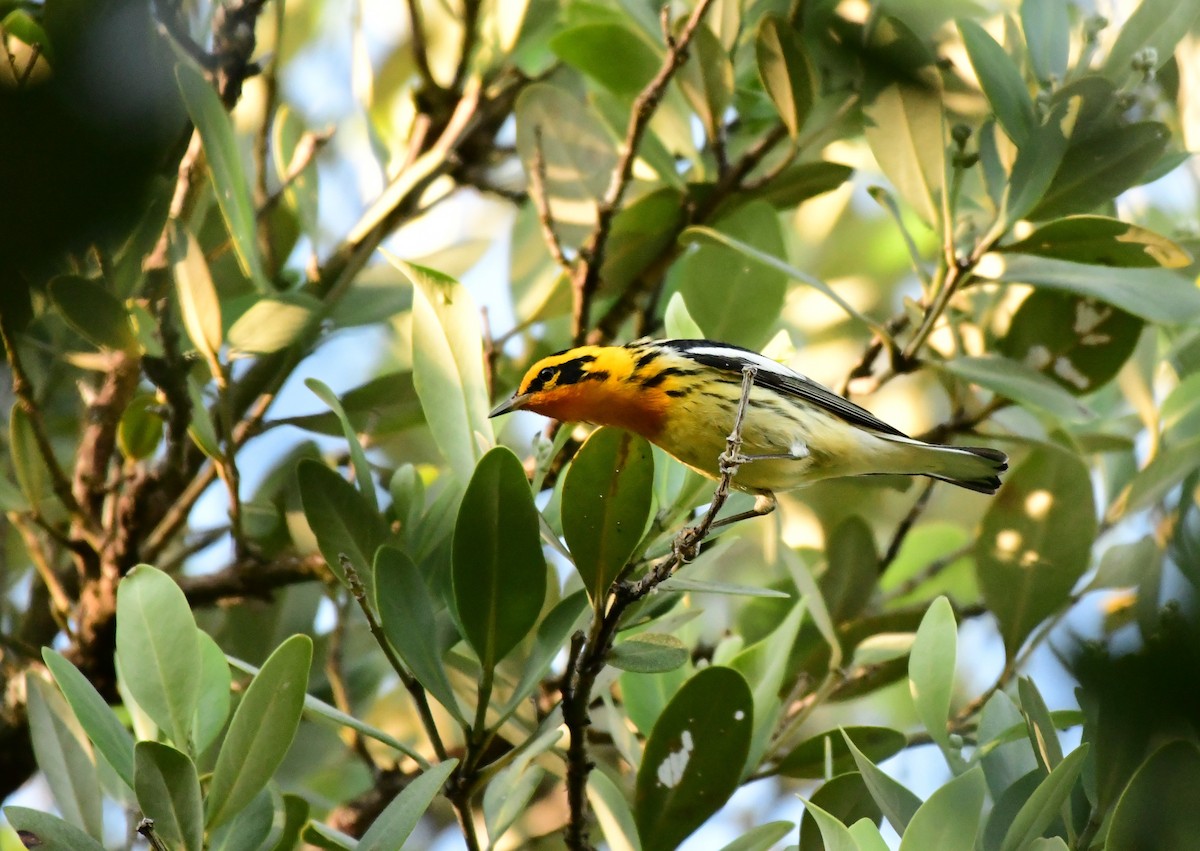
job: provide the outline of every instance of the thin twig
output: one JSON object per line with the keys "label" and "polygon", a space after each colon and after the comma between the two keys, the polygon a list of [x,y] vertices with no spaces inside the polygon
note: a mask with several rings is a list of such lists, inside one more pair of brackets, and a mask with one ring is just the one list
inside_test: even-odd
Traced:
{"label": "thin twig", "polygon": [[169,851],[168,848],[157,835],[155,831],[155,822],[149,818],[143,818],[136,826],[137,833],[144,837],[150,845],[153,851]]}
{"label": "thin twig", "polygon": [[591,303],[600,282],[599,276],[613,222],[626,188],[632,179],[633,167],[641,141],[653,115],[675,73],[686,59],[689,43],[714,0],[700,0],[678,37],[670,40],[662,65],[656,75],[635,98],[618,162],[613,171],[609,185],[597,208],[597,223],[580,251],[580,257],[572,277],[573,305],[572,322],[574,342],[584,342],[589,327]]}
{"label": "thin twig", "polygon": [[413,699],[428,737],[439,760],[444,761],[447,757],[447,752],[435,722],[424,689],[405,667],[391,646],[373,609],[367,599],[365,589],[353,564],[344,553],[339,559],[350,590],[366,619],[371,633],[384,653],[388,661]]}
{"label": "thin twig", "polygon": [[472,56],[478,36],[479,13],[481,6],[481,0],[464,0],[462,11],[462,35],[459,60],[450,89],[455,92],[461,91],[468,76]]}
{"label": "thin twig", "polygon": [[[344,654],[344,640],[351,602],[349,596],[338,594],[342,598],[338,604],[338,615],[332,630],[329,634],[326,657],[325,672],[331,691],[334,704],[338,709],[348,715],[354,714],[343,670]],[[378,778],[380,771],[378,765],[368,749],[364,738],[357,730],[348,729],[352,748],[366,766],[374,778]]]}
{"label": "thin twig", "polygon": [[727,439],[727,447],[720,459],[721,476],[708,510],[699,523],[680,532],[675,540],[671,555],[657,562],[644,577],[636,582],[616,582],[610,591],[608,608],[598,605],[586,638],[579,632],[572,639],[567,668],[563,676],[562,710],[569,737],[567,753],[567,787],[569,818],[565,833],[566,845],[574,851],[593,848],[588,837],[586,787],[588,776],[593,766],[587,752],[586,738],[591,724],[589,709],[596,680],[605,665],[615,634],[628,607],[646,596],[695,555],[700,544],[711,530],[727,498],[741,459],[742,427],[757,368],[748,366],[743,369],[742,390],[732,429]]}
{"label": "thin twig", "polygon": [[322,131],[306,131],[297,143],[278,189],[264,199],[257,212],[257,217],[261,221],[277,206],[294,183],[314,161],[316,157],[333,136],[334,129],[330,127]]}
{"label": "thin twig", "polygon": [[905,539],[929,503],[932,495],[935,480],[930,480],[925,483],[922,491],[906,515],[897,526],[889,545],[878,565],[878,571],[881,576],[895,560]]}
{"label": "thin twig", "polygon": [[570,272],[571,266],[564,254],[562,246],[555,229],[546,186],[546,168],[544,155],[542,129],[537,125],[534,129],[534,147],[532,167],[529,177],[529,195],[536,209],[546,245],[552,257],[560,268]]}

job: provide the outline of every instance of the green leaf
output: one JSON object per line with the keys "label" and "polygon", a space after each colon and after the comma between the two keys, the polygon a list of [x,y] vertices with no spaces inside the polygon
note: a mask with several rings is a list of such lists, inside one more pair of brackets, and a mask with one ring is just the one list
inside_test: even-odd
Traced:
{"label": "green leaf", "polygon": [[122,414],[118,426],[118,443],[122,453],[129,459],[142,460],[152,455],[161,441],[164,428],[163,418],[158,411],[159,404],[155,396],[148,393],[139,393],[132,398]]}
{"label": "green leaf", "polygon": [[470,479],[480,454],[479,443],[494,444],[494,435],[488,416],[490,407],[483,367],[484,362],[478,309],[464,287],[452,279],[437,272],[392,258],[388,258],[413,284],[413,362],[414,384],[434,440],[459,481],[464,483]]}
{"label": "green leaf", "polygon": [[1093,298],[1150,321],[1165,324],[1186,324],[1200,316],[1200,289],[1181,275],[1168,270],[1147,268],[1135,269],[1090,265],[1030,255],[993,253],[986,256],[976,274],[986,279],[1027,284]]}
{"label": "green leaf", "polygon": [[635,816],[644,851],[672,850],[717,810],[739,786],[738,768],[744,764],[749,748],[753,726],[753,697],[743,677],[728,667],[712,666],[697,673],[683,685],[660,715],[647,742],[637,777]]}
{"label": "green leaf", "polygon": [[191,748],[192,726],[199,696],[201,656],[199,632],[186,597],[173,578],[149,565],[138,565],[118,584],[117,601],[116,652],[125,686],[141,708],[182,749]]}
{"label": "green leaf", "polygon": [[[840,819],[824,809],[815,802],[815,793],[812,800],[805,801],[805,818],[801,828],[801,842],[798,848],[804,851],[807,834],[804,830],[804,822],[815,823],[820,833],[822,843],[809,843],[809,849],[820,847],[825,851],[858,851],[858,845],[850,831]],[[835,778],[821,788],[825,788],[842,778]],[[852,775],[842,775],[848,777]]]}
{"label": "green leaf", "polygon": [[[863,104],[863,112],[867,122],[864,128],[866,139],[881,169],[898,191],[925,223],[934,226],[940,221],[946,169],[944,119],[940,86],[935,76],[909,79],[892,79]],[[885,38],[890,37],[882,25],[878,34]],[[891,21],[896,33],[901,29]],[[904,40],[904,35],[897,35],[899,42]]]}
{"label": "green leaf", "polygon": [[202,851],[204,823],[200,784],[195,766],[186,754],[159,742],[141,741],[135,747],[135,765],[134,784],[138,804],[144,816],[154,820],[155,833],[172,847],[181,847],[189,851]]}
{"label": "green leaf", "polygon": [[1193,742],[1178,739],[1161,747],[1145,760],[1129,782],[1115,808],[1105,847],[1106,851],[1134,851],[1138,849],[1153,849],[1157,851],[1187,851],[1195,846],[1196,835],[1200,835],[1200,808],[1196,808],[1193,791],[1200,786],[1200,753]]}
{"label": "green leaf", "polygon": [[1174,2],[1170,0],[1141,0],[1134,12],[1121,28],[1104,64],[1102,71],[1109,78],[1119,83],[1123,82],[1133,75],[1131,64],[1135,54],[1148,48],[1153,50],[1157,57],[1157,67],[1161,67],[1170,60],[1180,39],[1189,32],[1200,13],[1200,8],[1194,4]]}
{"label": "green leaf", "polygon": [[218,354],[223,341],[221,306],[207,262],[195,237],[180,226],[176,226],[171,235],[171,251],[180,311],[184,326],[193,344],[209,364],[214,374],[220,370]]}
{"label": "green leaf", "polygon": [[1068,142],[1076,124],[1080,103],[1078,99],[1067,99],[1054,104],[1043,122],[1032,127],[1028,136],[1023,139],[1004,190],[997,222],[992,234],[998,237],[1019,220],[1026,218],[1046,196],[1052,185],[1068,150]]}
{"label": "green leaf", "polygon": [[297,466],[297,480],[305,517],[317,540],[318,546],[330,569],[345,582],[339,556],[347,556],[368,592],[372,593],[374,579],[371,570],[377,548],[387,540],[387,531],[379,514],[372,510],[361,493],[335,471],[313,459],[304,459]]}
{"label": "green leaf", "polygon": [[956,22],[975,73],[1000,125],[1011,140],[1021,148],[1038,125],[1033,103],[1019,68],[1013,60],[982,26],[972,20],[961,19]]}
{"label": "green leaf", "polygon": [[699,247],[684,254],[672,267],[670,278],[678,287],[692,316],[709,338],[757,349],[767,342],[782,310],[787,287],[787,274],[772,263],[765,269],[748,265],[734,242],[773,259],[786,254],[777,212],[766,203],[759,201],[742,206],[718,220],[713,228],[689,229],[684,235],[713,232],[715,239],[699,241]]}
{"label": "green leaf", "polygon": [[979,748],[978,753],[993,799],[998,801],[1003,792],[1039,766],[1030,746],[1026,733],[1026,723],[1020,711],[1009,696],[1002,691],[997,691],[985,704],[980,719],[977,737]]}
{"label": "green leaf", "polygon": [[1039,785],[1018,812],[1004,839],[1001,851],[1019,851],[1029,847],[1033,840],[1039,837],[1059,814],[1068,798],[1083,767],[1083,763],[1090,746],[1084,743],[1061,761]]}
{"label": "green leaf", "polygon": [[[390,372],[376,377],[342,395],[340,402],[355,432],[379,436],[399,432],[423,422],[424,418],[411,371]],[[276,425],[288,425],[318,433],[333,436],[344,435],[340,420],[331,410],[321,413],[281,418],[271,421]]]}
{"label": "green leaf", "polygon": [[257,247],[256,215],[249,190],[251,184],[243,168],[237,140],[231,120],[218,95],[199,70],[186,61],[176,64],[175,74],[186,108],[201,138],[218,205],[225,220],[243,274],[250,278],[260,293],[268,293],[273,290],[263,270]]}
{"label": "green leaf", "polygon": [[773,821],[756,826],[737,839],[722,847],[719,851],[770,851],[782,839],[795,831],[797,825],[788,821]]}
{"label": "green leaf", "polygon": [[9,824],[17,832],[25,848],[35,848],[39,851],[105,851],[104,846],[83,831],[58,817],[32,809],[16,806],[7,806],[2,810]]}
{"label": "green leaf", "polygon": [[1143,469],[1139,470],[1131,483],[1123,506],[1125,514],[1149,507],[1162,499],[1184,480],[1197,466],[1197,452],[1200,448],[1200,436],[1195,436],[1160,450]]}
{"label": "green leaf", "polygon": [[796,29],[784,18],[776,15],[770,15],[762,19],[756,36],[755,47],[758,71],[763,84],[791,137],[796,140],[811,111],[815,98],[816,87],[804,43]]}
{"label": "green leaf", "polygon": [[11,407],[8,449],[11,455],[15,475],[19,486],[30,508],[37,508],[51,490],[49,472],[38,445],[33,425],[26,411],[19,402]]}
{"label": "green leaf", "polygon": [[439,651],[435,613],[437,608],[420,572],[407,554],[391,546],[382,546],[376,551],[374,569],[376,588],[375,606],[387,638],[421,685],[458,720],[464,720]]}
{"label": "green leaf", "polygon": [[657,73],[662,61],[657,47],[635,27],[613,21],[597,21],[567,28],[551,37],[547,46],[564,62],[592,78],[602,86],[619,95],[631,96],[637,94]]}
{"label": "green leaf", "polygon": [[48,286],[49,295],[66,322],[89,341],[99,347],[130,352],[137,351],[137,341],[124,305],[100,283],[75,275],[62,275],[52,280]]}
{"label": "green leaf", "polygon": [[452,558],[452,584],[457,613],[465,637],[476,653],[484,670],[489,671],[530,632],[537,620],[546,594],[546,567],[541,548],[538,514],[521,461],[506,447],[496,447],[481,459],[463,497],[454,531]]}
{"label": "green leaf", "polygon": [[45,647],[42,652],[43,659],[87,736],[126,784],[133,789],[133,738],[91,683],[75,666],[51,648]]}
{"label": "green leaf", "polygon": [[853,726],[829,730],[805,740],[789,753],[778,765],[778,772],[787,777],[817,779],[846,773],[855,769],[856,765],[855,757],[846,743],[846,738],[854,743],[863,757],[876,764],[900,752],[907,744],[907,737],[899,731],[891,728],[870,726]]}
{"label": "green leaf", "polygon": [[952,696],[957,652],[957,624],[952,607],[946,597],[940,595],[928,608],[922,620],[909,655],[909,685],[917,715],[934,741],[948,754],[954,749],[950,742],[947,727]]}
{"label": "green leaf", "polygon": [[975,550],[976,567],[985,602],[998,619],[1008,656],[1012,658],[1032,629],[1066,602],[1072,587],[1087,568],[1096,529],[1092,482],[1087,469],[1077,457],[1047,445],[1035,448],[1017,468],[1008,472],[1004,485],[992,501],[982,523]]}
{"label": "green leaf", "polygon": [[663,187],[621,207],[614,217],[600,273],[602,292],[620,292],[654,261],[670,248],[685,222],[685,205],[682,193],[671,187]]}
{"label": "green leaf", "polygon": [[30,675],[25,678],[30,737],[37,766],[44,775],[58,809],[66,820],[97,838],[103,838],[102,804],[96,765],[84,734],[77,725],[67,704],[57,692],[39,677]]}
{"label": "green leaf", "polygon": [[853,514],[840,521],[828,535],[826,550],[827,567],[819,582],[825,603],[834,622],[840,624],[852,620],[862,612],[871,598],[879,572],[879,561],[872,529],[860,515]]}
{"label": "green leaf", "polygon": [[688,59],[678,71],[676,78],[686,98],[699,117],[710,139],[720,138],[724,126],[725,114],[732,100],[734,85],[734,73],[729,53],[710,28],[702,22],[695,31],[688,47]]}
{"label": "green leaf", "polygon": [[858,851],[888,851],[889,846],[883,838],[879,828],[875,822],[869,819],[863,818],[851,825],[849,829],[858,846]]}
{"label": "green leaf", "polygon": [[[499,772],[486,788],[483,800],[484,821],[489,841],[494,848],[500,838],[525,811],[547,772],[542,766],[530,765],[528,759],[518,758],[515,762]],[[556,730],[552,732],[555,739],[562,735]]]}
{"label": "green leaf", "polygon": [[1143,328],[1142,320],[1112,306],[1074,295],[1036,289],[1023,301],[1011,320],[1008,331],[998,344],[999,351],[1010,358],[1038,371],[1075,395],[1091,393],[1110,381],[1132,354]]}
{"label": "green leaf", "polygon": [[663,321],[664,329],[669,337],[679,339],[698,339],[703,338],[703,331],[695,321],[688,310],[682,293],[676,292],[670,298],[664,312]]}
{"label": "green leaf", "polygon": [[269,841],[276,822],[275,804],[279,794],[275,790],[264,788],[243,808],[231,819],[210,830],[206,851],[256,851]]}
{"label": "green leaf", "polygon": [[541,681],[555,658],[561,651],[569,636],[579,627],[588,608],[586,592],[578,590],[559,601],[542,620],[537,629],[529,655],[525,661],[521,676],[501,714],[504,718],[510,715]]}
{"label": "green leaf", "polygon": [[563,487],[561,513],[564,536],[578,571],[595,608],[603,607],[609,588],[640,542],[652,504],[653,460],[649,444],[643,438],[617,428],[600,428],[591,434],[578,452],[567,473]]}
{"label": "green leaf", "polygon": [[[517,99],[514,112],[517,126],[517,147],[526,175],[535,173],[534,164],[539,138],[546,179],[544,188],[556,234],[565,245],[578,245],[588,236],[596,221],[596,204],[606,193],[610,176],[617,163],[618,155],[611,135],[594,110],[563,89],[547,83],[535,83],[524,88]],[[539,246],[540,255],[545,256],[545,246]]]}
{"label": "green leaf", "polygon": [[977,766],[937,789],[914,814],[903,835],[899,851],[928,851],[933,848],[942,851],[973,851],[986,789],[982,770]]}
{"label": "green leaf", "polygon": [[1158,162],[1170,139],[1169,129],[1162,123],[1147,121],[1114,126],[1072,145],[1065,154],[1051,184],[1039,203],[1030,211],[1029,218],[1044,220],[1093,210],[1141,181],[1146,172]]}
{"label": "green leaf", "polygon": [[193,736],[196,754],[203,754],[224,728],[230,713],[232,676],[224,654],[217,642],[204,632],[199,632],[201,657],[200,676],[200,694],[196,709]]}
{"label": "green leaf", "polygon": [[309,818],[310,807],[308,801],[299,795],[293,794],[283,794],[284,810],[284,825],[276,842],[270,851],[292,851],[299,846],[302,831]]}
{"label": "green leaf", "polygon": [[1045,88],[1051,89],[1065,80],[1068,66],[1070,46],[1070,18],[1066,0],[1022,0],[1019,12],[1029,60],[1038,81]]}
{"label": "green leaf", "polygon": [[309,378],[304,381],[306,386],[331,409],[340,422],[348,446],[357,486],[365,502],[374,514],[379,512],[378,500],[369,464],[355,430],[335,393],[324,383],[314,378]]}
{"label": "green leaf", "polygon": [[302,225],[303,232],[310,235],[316,235],[318,226],[319,170],[312,164],[297,174],[290,174],[290,167],[306,129],[300,114],[285,102],[278,106],[272,128],[271,149],[276,175],[281,184],[287,181],[284,191],[284,199],[289,207],[295,212]]}
{"label": "green leaf", "polygon": [[1019,677],[1018,682],[1018,690],[1027,733],[1034,755],[1043,771],[1048,774],[1062,762],[1063,756],[1061,744],[1058,739],[1052,715],[1033,681],[1027,677]]}
{"label": "green leaf", "polygon": [[271,655],[251,682],[234,714],[216,761],[206,803],[206,825],[210,830],[229,820],[249,804],[267,784],[289,750],[301,718],[312,655],[312,641],[308,636],[295,635],[282,643]]}
{"label": "green leaf", "polygon": [[587,782],[587,797],[608,846],[615,851],[641,851],[642,845],[638,835],[633,813],[622,789],[617,786],[603,770],[593,770],[589,775]]}
{"label": "green leaf", "polygon": [[209,458],[221,458],[221,451],[214,424],[205,401],[199,382],[193,375],[189,374],[187,378],[187,386],[191,408],[191,420],[188,430],[189,435],[200,450]]}
{"label": "green leaf", "polygon": [[843,737],[865,784],[884,815],[897,833],[903,835],[912,818],[921,805],[920,799],[905,787],[880,770],[856,745],[843,729]]}
{"label": "green leaf", "polygon": [[302,293],[287,293],[259,299],[236,320],[228,332],[229,354],[231,358],[249,355],[269,354],[286,348],[301,338],[304,333],[315,325],[321,315],[322,305],[316,298]]}
{"label": "green leaf", "polygon": [[391,851],[402,846],[459,762],[455,759],[449,759],[428,769],[404,788],[380,814],[355,847],[357,851]]}
{"label": "green leaf", "polygon": [[962,357],[939,364],[939,368],[1016,402],[1032,406],[1067,421],[1082,421],[1095,415],[1057,383],[1025,363],[1001,356],[992,355],[981,357]]}
{"label": "green leaf", "polygon": [[[310,716],[330,721],[337,725],[344,726],[391,747],[408,757],[422,767],[427,767],[428,763],[423,756],[412,748],[385,732],[345,713],[311,695],[304,695],[304,709]],[[260,669],[234,657],[226,656],[226,660],[231,667],[255,677]]]}
{"label": "green leaf", "polygon": [[11,36],[32,47],[36,46],[40,51],[46,62],[53,68],[58,64],[54,47],[42,25],[26,9],[14,8],[0,20],[0,28],[4,31],[6,36]]}
{"label": "green leaf", "polygon": [[1170,239],[1145,228],[1113,218],[1094,215],[1077,215],[1054,220],[1039,227],[1023,239],[1001,247],[1002,251],[1047,257],[1079,263],[1130,268],[1158,267],[1182,268],[1192,263],[1192,257],[1185,249]]}
{"label": "green leaf", "polygon": [[354,851],[357,844],[357,839],[317,821],[311,820],[305,825],[301,837],[304,842],[319,848],[335,851]]}
{"label": "green leaf", "polygon": [[652,633],[642,633],[613,646],[607,660],[609,664],[621,670],[637,673],[658,673],[673,670],[683,666],[690,656],[690,651],[685,644],[673,635]]}
{"label": "green leaf", "polygon": [[781,210],[793,208],[808,199],[837,189],[853,175],[853,168],[844,164],[824,161],[793,164],[770,181],[739,193],[738,197],[747,200],[762,200]]}
{"label": "green leaf", "polygon": [[[870,330],[881,331],[883,327],[859,312],[823,281],[784,262],[777,257],[735,237],[709,227],[693,226],[685,230],[680,237],[680,241],[685,244],[695,243],[700,245],[715,244],[728,247],[763,266],[777,270],[787,277],[814,288],[834,302],[849,316],[857,320]],[[703,298],[705,294],[701,293],[698,297]],[[687,302],[690,307],[691,302],[690,297]]]}

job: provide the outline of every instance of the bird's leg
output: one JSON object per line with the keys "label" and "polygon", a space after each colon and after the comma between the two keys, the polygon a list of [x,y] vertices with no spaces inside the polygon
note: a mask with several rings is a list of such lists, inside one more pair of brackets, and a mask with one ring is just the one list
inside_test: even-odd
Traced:
{"label": "bird's leg", "polygon": [[768,490],[756,493],[755,504],[752,509],[727,517],[716,520],[710,528],[716,528],[756,517],[762,516],[772,513],[777,505],[777,500],[774,494]]}
{"label": "bird's leg", "polygon": [[724,454],[721,458],[721,472],[724,473],[728,464],[736,473],[736,468],[741,465],[758,461],[781,460],[801,461],[809,457],[811,453],[805,443],[801,441],[795,441],[789,452],[781,453],[759,454],[748,455],[739,453],[727,458]]}

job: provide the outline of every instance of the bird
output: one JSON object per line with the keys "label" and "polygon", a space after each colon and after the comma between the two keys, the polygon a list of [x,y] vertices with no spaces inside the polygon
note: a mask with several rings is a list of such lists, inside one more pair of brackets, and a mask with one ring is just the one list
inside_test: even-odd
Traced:
{"label": "bird", "polygon": [[[733,488],[759,496],[754,510],[729,520],[769,513],[775,506],[775,494],[831,478],[894,474],[926,476],[983,494],[994,494],[1001,485],[1000,474],[1007,469],[1007,455],[993,448],[931,444],[914,439],[833,391],[778,362],[749,349],[704,339],[643,339],[623,345],[583,345],[544,357],[529,367],[513,396],[495,407],[490,418],[520,410],[532,411],[557,420],[618,427],[644,437],[693,470],[715,480],[734,465]],[[748,366],[755,370],[745,410],[740,453],[734,459],[724,455],[743,391],[743,369]]]}

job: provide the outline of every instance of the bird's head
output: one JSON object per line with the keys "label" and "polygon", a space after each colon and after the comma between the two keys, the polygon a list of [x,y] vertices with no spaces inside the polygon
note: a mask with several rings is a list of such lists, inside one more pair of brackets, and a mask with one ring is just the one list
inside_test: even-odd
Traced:
{"label": "bird's head", "polygon": [[637,369],[635,354],[627,347],[584,346],[551,355],[536,362],[527,370],[514,395],[491,411],[491,417],[519,410],[528,410],[563,421],[619,426],[650,437],[661,427],[665,399],[632,379]]}

